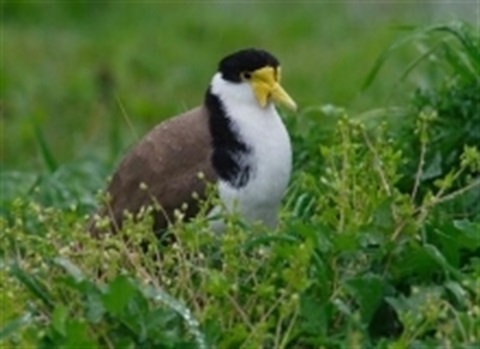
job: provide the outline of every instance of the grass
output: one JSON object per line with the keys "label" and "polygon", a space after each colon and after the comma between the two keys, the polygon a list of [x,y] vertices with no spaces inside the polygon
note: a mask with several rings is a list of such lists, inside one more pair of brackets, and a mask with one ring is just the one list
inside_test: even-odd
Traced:
{"label": "grass", "polygon": [[[0,288],[2,292],[0,342],[5,348],[55,347],[124,348],[475,348],[480,342],[479,241],[480,221],[479,203],[478,98],[476,93],[479,41],[475,28],[459,24],[437,25],[407,32],[390,30],[392,22],[422,23],[431,18],[428,5],[423,5],[261,4],[118,5],[108,4],[30,4],[3,2],[4,66],[2,77],[2,162],[2,235]],[[293,177],[282,207],[280,228],[272,232],[260,226],[249,227],[238,217],[227,217],[228,233],[213,237],[204,214],[189,223],[177,221],[170,229],[180,238],[173,247],[158,246],[147,222],[127,224],[123,234],[92,241],[85,232],[86,216],[98,203],[97,193],[125,147],[162,118],[198,104],[218,59],[211,52],[221,55],[242,46],[263,46],[278,54],[284,63],[285,86],[301,105],[299,115],[285,115],[295,150]],[[359,93],[366,80],[369,87]]]}

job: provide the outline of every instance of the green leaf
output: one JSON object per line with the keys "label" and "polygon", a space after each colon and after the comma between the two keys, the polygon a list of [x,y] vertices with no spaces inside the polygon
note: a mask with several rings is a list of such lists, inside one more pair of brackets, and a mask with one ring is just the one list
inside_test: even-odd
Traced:
{"label": "green leaf", "polygon": [[461,268],[462,260],[461,256],[467,251],[474,251],[480,247],[480,227],[478,223],[467,221],[469,220],[456,220],[452,222],[448,221],[444,223],[441,219],[435,226],[429,235],[428,241],[437,247],[448,263],[450,265],[455,268]]}
{"label": "green leaf", "polygon": [[320,301],[318,297],[314,297],[309,295],[303,295],[300,300],[300,315],[303,320],[302,323],[302,327],[305,332],[317,335],[322,334],[320,335],[326,336],[328,329],[328,318],[330,314],[328,314],[328,308],[332,306],[328,303]]}
{"label": "green leaf", "polygon": [[450,273],[458,279],[462,279],[462,275],[460,271],[449,264],[447,260],[437,247],[431,244],[424,244],[424,249],[432,258],[434,260],[443,268],[443,270],[449,271]]}
{"label": "green leaf", "polygon": [[454,226],[462,235],[458,237],[459,241],[459,244],[463,247],[470,250],[475,250],[480,248],[480,222],[472,222],[468,220],[456,220],[452,222]]}
{"label": "green leaf", "polygon": [[376,209],[373,215],[373,225],[378,228],[385,229],[389,229],[393,226],[394,220],[391,207],[392,205],[393,199],[389,198],[381,203]]}
{"label": "green leaf", "polygon": [[352,317],[352,312],[348,304],[340,298],[336,298],[332,300],[332,303],[339,312],[350,317],[351,315]]}
{"label": "green leaf", "polygon": [[460,283],[453,281],[447,281],[445,284],[445,288],[451,292],[455,297],[456,301],[463,306],[467,305],[466,300],[468,299],[468,295],[466,290],[464,289]]}
{"label": "green leaf", "polygon": [[443,173],[442,170],[442,154],[440,151],[436,151],[435,154],[432,159],[428,160],[429,161],[425,164],[425,168],[421,176],[421,180],[424,181],[430,179],[435,178],[439,176]]}
{"label": "green leaf", "polygon": [[105,309],[114,315],[120,315],[124,313],[127,306],[131,298],[135,294],[136,288],[128,277],[122,275],[119,276],[109,284],[106,293],[102,297],[102,301]]}
{"label": "green leaf", "polygon": [[99,294],[92,292],[88,292],[85,303],[86,310],[85,311],[85,315],[88,321],[92,323],[99,323],[101,320],[105,311],[104,305],[103,305],[101,297]]}
{"label": "green leaf", "polygon": [[357,238],[357,236],[351,233],[343,232],[345,233],[337,234],[337,235],[333,241],[333,244],[336,251],[341,252],[353,252],[358,250],[359,248],[359,241]]}
{"label": "green leaf", "polygon": [[154,339],[154,342],[163,344],[170,343],[177,343],[184,336],[184,328],[181,317],[171,309],[159,308],[145,314],[145,328],[148,338]]}
{"label": "green leaf", "polygon": [[65,306],[61,305],[57,305],[54,310],[52,314],[52,326],[57,332],[63,336],[66,336],[66,325],[68,314],[68,310]]}
{"label": "green leaf", "polygon": [[89,329],[86,323],[79,320],[70,320],[65,324],[66,335],[64,344],[61,347],[65,349],[77,349],[82,348],[95,349],[99,347],[96,342],[89,333]]}
{"label": "green leaf", "polygon": [[315,276],[316,280],[322,285],[326,285],[329,283],[330,271],[325,263],[322,259],[319,252],[315,249],[312,253],[312,266],[314,266],[312,273],[312,276]]}
{"label": "green leaf", "polygon": [[377,309],[384,295],[385,289],[385,281],[377,275],[366,275],[358,277],[346,281],[346,288],[354,298],[360,308],[362,319],[365,323],[369,323],[371,320],[373,315]]}
{"label": "green leaf", "polygon": [[157,302],[161,302],[166,305],[182,317],[190,332],[195,339],[196,344],[198,349],[206,349],[207,347],[206,340],[204,334],[200,330],[200,325],[197,319],[193,315],[190,309],[186,307],[183,303],[179,301],[163,290],[164,289],[153,287],[146,287],[143,291],[147,296]]}
{"label": "green leaf", "polygon": [[438,271],[438,266],[428,253],[420,246],[411,246],[398,256],[396,263],[392,265],[392,271],[396,279],[404,279],[412,277],[425,278],[429,278],[434,273]]}

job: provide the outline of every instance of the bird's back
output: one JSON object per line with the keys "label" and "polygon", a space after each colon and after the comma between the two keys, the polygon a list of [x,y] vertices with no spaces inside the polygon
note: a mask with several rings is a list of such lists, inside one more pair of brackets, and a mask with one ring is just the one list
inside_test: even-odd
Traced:
{"label": "bird's back", "polygon": [[[125,157],[114,174],[108,188],[109,202],[101,211],[102,216],[109,215],[114,230],[121,228],[125,210],[136,215],[144,207],[149,206],[156,202],[160,205],[161,210],[154,210],[154,230],[158,231],[164,229],[172,218],[174,210],[186,204],[188,208],[185,212],[187,218],[198,213],[199,200],[193,196],[204,198],[207,182],[214,182],[216,178],[211,163],[212,147],[208,121],[208,111],[203,107],[199,107],[159,124],[144,137]],[[92,228],[93,233],[98,233],[98,229]]]}

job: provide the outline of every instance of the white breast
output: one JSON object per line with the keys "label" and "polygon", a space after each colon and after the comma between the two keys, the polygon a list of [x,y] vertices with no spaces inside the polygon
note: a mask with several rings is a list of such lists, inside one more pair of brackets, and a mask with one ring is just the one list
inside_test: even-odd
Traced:
{"label": "white breast", "polygon": [[279,205],[289,181],[291,169],[291,150],[290,141],[286,130],[277,113],[273,109],[264,115],[255,115],[251,118],[260,118],[254,122],[242,123],[239,128],[246,142],[252,149],[252,155],[253,173],[246,186],[238,189],[233,187],[227,182],[220,181],[219,186],[219,195],[229,210],[238,209],[241,215],[249,221],[261,221],[268,226],[274,227],[276,224]]}
{"label": "white breast", "polygon": [[[292,156],[290,140],[286,128],[272,103],[263,109],[258,105],[248,85],[245,90],[238,90],[238,85],[234,95],[229,94],[223,86],[220,92],[214,90],[221,98],[227,113],[232,121],[232,125],[251,150],[249,154],[249,163],[253,165],[253,170],[248,182],[244,187],[238,188],[232,187],[228,182],[220,181],[218,185],[220,197],[229,211],[237,210],[248,221],[252,222],[259,221],[270,227],[276,226],[279,205],[289,181],[291,170]],[[253,98],[249,103],[245,103],[247,98]]]}

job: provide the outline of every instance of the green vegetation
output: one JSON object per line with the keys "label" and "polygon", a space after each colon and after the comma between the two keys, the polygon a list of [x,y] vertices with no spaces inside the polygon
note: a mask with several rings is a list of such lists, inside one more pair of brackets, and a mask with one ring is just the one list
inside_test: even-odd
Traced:
{"label": "green vegetation", "polygon": [[[6,348],[389,348],[477,348],[480,344],[480,94],[480,36],[470,24],[458,22],[393,31],[387,28],[390,16],[378,16],[367,24],[353,15],[347,5],[235,5],[124,5],[80,3],[57,5],[2,3],[4,42],[2,81],[2,188],[1,205],[0,344]],[[285,85],[302,106],[299,115],[285,115],[294,146],[294,174],[281,211],[281,226],[274,232],[260,226],[248,227],[237,217],[226,217],[229,228],[225,235],[213,237],[204,214],[189,222],[176,221],[171,229],[179,239],[172,247],[159,246],[147,220],[139,224],[128,223],[121,235],[92,240],[85,232],[86,215],[96,207],[97,193],[125,148],[158,120],[199,103],[218,56],[244,45],[264,47],[278,54],[284,63]],[[426,7],[405,5],[395,15],[399,22],[422,23]]]}

